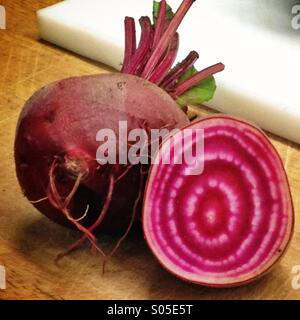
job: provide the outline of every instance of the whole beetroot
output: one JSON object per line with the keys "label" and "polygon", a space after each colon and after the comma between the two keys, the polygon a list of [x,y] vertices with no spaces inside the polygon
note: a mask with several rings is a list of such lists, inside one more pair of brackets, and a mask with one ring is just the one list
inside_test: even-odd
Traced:
{"label": "whole beetroot", "polygon": [[199,72],[193,66],[199,55],[193,50],[186,59],[171,69],[176,57],[179,44],[178,27],[194,1],[184,0],[175,15],[164,0],[157,6],[155,2],[153,25],[148,17],[140,18],[141,38],[138,47],[136,43],[135,23],[133,18],[125,17],[125,50],[122,74],[106,74],[66,79],[46,86],[33,95],[27,102],[20,116],[15,143],[16,172],[24,194],[34,205],[40,211],[52,220],[66,226],[72,226],[83,232],[82,238],[69,249],[72,250],[88,238],[95,248],[100,250],[96,243],[95,234],[100,231],[121,231],[125,233],[121,240],[126,236],[136,218],[144,188],[144,177],[147,173],[147,168],[142,169],[141,165],[115,164],[100,165],[96,155],[100,143],[95,140],[100,129],[110,129],[116,136],[116,142],[121,144],[121,149],[126,145],[120,140],[119,131],[120,122],[126,122],[128,131],[141,128],[148,132],[152,129],[172,128],[181,128],[189,123],[188,118],[175,101],[185,108],[191,96],[195,100],[195,93],[188,91],[195,89],[199,102],[209,99],[216,89],[212,75],[223,70],[225,66],[220,63]]}
{"label": "whole beetroot", "polygon": [[[38,210],[54,221],[67,226],[74,225],[86,233],[85,229],[94,225],[98,218],[105,203],[110,203],[106,213],[102,213],[103,221],[99,229],[113,231],[126,229],[130,221],[135,201],[141,189],[140,183],[141,175],[139,166],[132,168],[127,165],[110,165],[100,166],[96,159],[96,155],[99,144],[96,140],[97,132],[104,128],[110,128],[115,132],[118,140],[119,125],[120,121],[127,121],[129,130],[143,127],[148,130],[152,128],[159,128],[167,126],[179,128],[187,124],[188,120],[186,116],[178,107],[172,98],[161,89],[151,83],[134,76],[121,74],[103,74],[99,75],[66,79],[47,86],[38,91],[26,104],[20,116],[15,143],[15,156],[17,176],[25,196],[32,201]],[[87,213],[80,222],[75,220],[81,217],[88,207]]]}

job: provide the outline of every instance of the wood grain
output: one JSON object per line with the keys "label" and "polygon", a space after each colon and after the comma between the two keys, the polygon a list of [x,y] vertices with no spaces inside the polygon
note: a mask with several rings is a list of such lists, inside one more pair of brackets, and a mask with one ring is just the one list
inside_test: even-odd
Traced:
{"label": "wood grain", "polygon": [[[63,229],[42,216],[23,198],[15,177],[13,154],[13,145],[16,123],[22,106],[35,90],[53,81],[71,76],[107,72],[107,68],[98,63],[93,62],[38,40],[35,11],[57,1],[51,0],[36,1],[6,0],[1,2],[7,9],[7,30],[0,32],[0,190],[0,263],[6,267],[7,277],[7,289],[0,292],[0,299],[176,299],[300,299],[300,290],[293,290],[291,285],[292,277],[291,270],[294,265],[300,265],[300,225],[297,219],[295,234],[289,250],[282,262],[269,275],[253,284],[239,288],[222,290],[199,287],[182,282],[164,271],[153,258],[141,237],[137,236],[128,239],[109,264],[104,276],[101,272],[101,257],[91,255],[87,247],[65,258],[58,267],[53,263],[54,257],[76,239],[80,234]],[[287,141],[271,136],[273,142],[281,155],[288,173],[293,195],[296,215],[298,218],[300,194],[300,151],[298,146]],[[99,240],[107,249],[117,239],[106,236]],[[212,111],[202,108],[201,115]]]}

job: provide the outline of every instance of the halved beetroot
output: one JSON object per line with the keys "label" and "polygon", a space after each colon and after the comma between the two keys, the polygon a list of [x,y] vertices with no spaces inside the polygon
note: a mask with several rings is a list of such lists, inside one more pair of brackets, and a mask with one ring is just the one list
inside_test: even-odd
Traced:
{"label": "halved beetroot", "polygon": [[[204,129],[204,172],[199,175],[185,175],[188,164],[164,164],[162,160],[165,153],[170,151],[165,147],[169,141],[164,142],[152,168],[147,182],[143,210],[143,226],[146,239],[152,251],[162,265],[172,273],[183,280],[207,286],[226,287],[241,285],[253,281],[268,272],[280,259],[288,246],[293,232],[294,220],[293,206],[287,177],[281,160],[276,150],[263,132],[252,125],[241,120],[221,115],[202,119],[191,124],[187,129]],[[181,143],[183,138],[181,133],[177,133],[173,138],[171,145],[171,161],[177,155],[174,147],[177,143]],[[191,145],[184,144],[184,151],[195,146],[195,139]]]}

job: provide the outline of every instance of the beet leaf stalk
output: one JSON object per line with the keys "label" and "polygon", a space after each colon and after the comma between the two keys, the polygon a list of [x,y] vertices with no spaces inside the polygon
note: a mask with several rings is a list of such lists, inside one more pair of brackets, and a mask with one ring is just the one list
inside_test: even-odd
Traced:
{"label": "beet leaf stalk", "polygon": [[198,60],[199,56],[199,54],[195,51],[193,51],[189,53],[189,54],[182,62],[177,64],[168,74],[164,79],[162,83],[161,82],[161,87],[165,89],[167,91],[174,87],[180,77],[183,76],[186,71],[193,66],[196,61]]}
{"label": "beet leaf stalk", "polygon": [[122,72],[126,73],[128,71],[129,65],[136,50],[136,36],[135,23],[134,19],[130,17],[126,17],[125,20],[125,39],[126,37],[125,43],[125,47],[124,60],[123,65]]}
{"label": "beet leaf stalk", "polygon": [[135,49],[136,43],[136,37],[135,22],[133,18],[125,17],[125,51],[122,72],[125,73],[135,75],[154,83],[162,88],[172,96],[183,109],[190,104],[198,105],[213,98],[216,88],[214,74],[223,71],[225,67],[221,62],[198,72],[194,65],[200,55],[195,51],[191,51],[184,60],[176,65],[172,68],[177,56],[179,45],[179,36],[177,32],[178,28],[195,0],[183,0],[175,14],[165,0],[158,2],[154,1],[153,12],[153,22],[151,26],[150,18],[144,17],[140,18],[141,31],[141,37],[138,49]]}

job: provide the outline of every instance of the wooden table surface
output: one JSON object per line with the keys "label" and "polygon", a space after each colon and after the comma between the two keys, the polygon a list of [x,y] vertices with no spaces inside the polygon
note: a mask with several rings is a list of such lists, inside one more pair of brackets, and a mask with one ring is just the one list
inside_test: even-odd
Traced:
{"label": "wooden table surface", "polygon": [[[53,263],[54,257],[80,236],[75,232],[71,232],[49,221],[35,210],[22,195],[15,177],[13,154],[13,144],[17,119],[23,104],[38,88],[51,82],[70,76],[92,74],[109,71],[102,65],[88,60],[38,40],[35,11],[58,1],[52,0],[35,1],[31,0],[1,0],[0,4],[6,6],[7,18],[7,30],[0,30],[0,247],[0,265],[5,265],[7,276],[7,289],[0,292],[0,299],[217,299],[300,299],[300,291],[292,288],[292,268],[296,265],[300,265],[300,224],[298,220],[300,201],[300,153],[299,146],[274,137],[272,139],[284,162],[289,178],[293,195],[296,217],[296,230],[292,243],[284,259],[271,273],[262,279],[245,287],[230,289],[212,289],[195,286],[178,280],[161,268],[151,255],[143,240],[138,236],[128,239],[108,265],[106,274],[102,275],[100,257],[91,255],[87,247],[66,257],[58,267]],[[107,236],[100,240],[107,247],[117,239]],[[203,109],[201,113],[210,112]]]}

